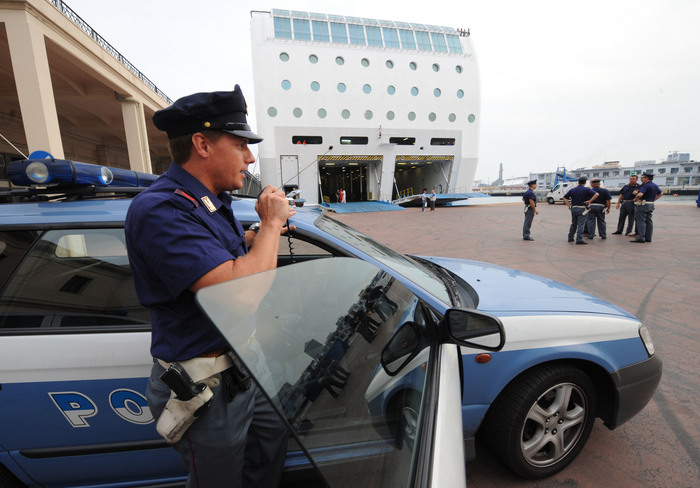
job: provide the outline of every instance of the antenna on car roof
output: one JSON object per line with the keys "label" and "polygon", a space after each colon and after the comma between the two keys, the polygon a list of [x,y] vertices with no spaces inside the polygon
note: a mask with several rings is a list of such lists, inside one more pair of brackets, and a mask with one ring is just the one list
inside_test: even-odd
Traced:
{"label": "antenna on car roof", "polygon": [[310,167],[329,152],[333,149],[333,145],[329,145],[331,146],[328,146],[328,150],[321,155],[316,157],[314,160],[286,181],[282,183],[282,185],[277,189],[283,189],[284,186],[295,178],[296,178],[303,172]]}
{"label": "antenna on car roof", "polygon": [[27,159],[27,156],[21,151],[11,142],[1,133],[0,132],[0,137],[1,137],[21,155],[26,159]]}

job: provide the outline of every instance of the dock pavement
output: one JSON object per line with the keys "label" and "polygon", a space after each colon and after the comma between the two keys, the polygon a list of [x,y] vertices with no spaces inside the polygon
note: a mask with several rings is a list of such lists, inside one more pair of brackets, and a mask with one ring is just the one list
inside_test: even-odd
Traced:
{"label": "dock pavement", "polygon": [[539,204],[531,232],[534,241],[523,241],[522,236],[523,204],[515,203],[454,207],[439,207],[433,212],[412,207],[402,211],[338,214],[333,216],[398,251],[410,254],[447,256],[489,262],[545,276],[598,296],[619,306],[637,316],[650,329],[657,353],[665,363],[663,377],[654,397],[641,413],[611,432],[598,420],[584,450],[570,466],[553,477],[537,481],[522,480],[514,476],[495,460],[484,445],[477,444],[477,459],[467,463],[468,487],[493,487],[581,488],[596,487],[700,487],[700,289],[700,210],[695,203],[663,203],[663,198],[655,209],[653,243],[634,244],[625,235],[613,235],[619,214],[613,207],[608,217],[608,237],[604,240],[596,237],[583,247],[566,241],[571,215],[564,205]]}

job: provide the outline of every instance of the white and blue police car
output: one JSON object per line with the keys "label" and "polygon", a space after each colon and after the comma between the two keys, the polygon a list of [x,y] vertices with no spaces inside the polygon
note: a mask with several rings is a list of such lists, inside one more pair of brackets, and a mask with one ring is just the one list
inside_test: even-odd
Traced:
{"label": "white and blue police car", "polygon": [[[503,463],[522,477],[543,478],[565,468],[583,448],[596,417],[614,429],[643,409],[659,384],[662,368],[645,325],[625,311],[598,298],[544,278],[480,262],[444,258],[401,255],[315,209],[299,208],[290,223],[297,227],[292,236],[282,236],[277,270],[207,288],[198,293],[198,302],[256,378],[289,425],[291,435],[284,483],[324,486],[465,486],[464,459],[473,456],[474,437],[480,432]],[[6,174],[16,187],[0,195],[0,308],[0,487],[47,486],[180,486],[186,476],[179,456],[158,436],[144,394],[151,365],[149,315],[136,298],[122,231],[130,195],[150,177],[127,171],[58,160],[10,162]],[[233,204],[235,214],[245,226],[257,221],[252,198],[239,198]],[[257,307],[231,299],[240,288],[266,290]]]}

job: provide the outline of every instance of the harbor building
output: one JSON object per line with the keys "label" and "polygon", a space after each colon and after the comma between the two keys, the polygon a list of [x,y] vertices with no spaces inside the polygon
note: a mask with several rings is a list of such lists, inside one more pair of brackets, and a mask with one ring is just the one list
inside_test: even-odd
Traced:
{"label": "harbor building", "polygon": [[7,0],[0,2],[0,140],[0,174],[4,174],[4,163],[16,159],[21,159],[36,151],[45,151],[55,157],[100,164],[150,173],[162,173],[170,162],[167,146],[167,137],[155,128],[151,120],[154,112],[171,104],[171,100],[152,82],[61,0]]}
{"label": "harbor building", "polygon": [[347,201],[393,201],[408,195],[421,194],[423,187],[441,194],[470,192],[477,164],[480,117],[480,98],[477,60],[468,30],[417,23],[275,9],[251,12],[251,37],[256,106],[256,130],[266,138],[259,146],[258,159],[262,183],[299,189],[307,204],[332,203],[339,188],[346,192]]}
{"label": "harbor building", "polygon": [[700,186],[700,161],[692,160],[689,153],[673,151],[669,153],[667,157],[659,161],[655,160],[643,160],[634,162],[631,166],[622,166],[619,161],[611,161],[588,168],[565,169],[560,167],[554,172],[530,173],[529,179],[537,179],[541,189],[553,187],[555,180],[561,180],[565,171],[566,177],[577,178],[585,175],[589,180],[593,178],[600,178],[604,186],[611,189],[620,188],[628,183],[631,174],[639,175],[645,171],[653,173],[655,183],[670,192],[678,191],[696,194]]}

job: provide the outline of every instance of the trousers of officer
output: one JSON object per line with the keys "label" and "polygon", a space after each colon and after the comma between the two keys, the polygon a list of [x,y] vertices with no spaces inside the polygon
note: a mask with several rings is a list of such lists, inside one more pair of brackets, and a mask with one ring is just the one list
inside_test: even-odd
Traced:
{"label": "trousers of officer", "polygon": [[534,210],[528,205],[525,210],[524,214],[523,233],[523,238],[530,238],[530,231],[533,220],[535,215]]}
{"label": "trousers of officer", "polygon": [[624,234],[631,234],[635,223],[635,214],[636,206],[632,200],[623,200],[621,203],[618,222],[616,232],[622,233],[625,225],[625,220],[627,220],[627,229]]}
{"label": "trousers of officer", "polygon": [[607,228],[605,218],[605,205],[593,203],[590,206],[590,210],[587,216],[587,221],[586,226],[589,240],[595,236],[596,223],[597,223],[598,231],[601,238],[607,238],[606,231]]}
{"label": "trousers of officer", "polygon": [[576,236],[576,242],[583,242],[583,231],[585,226],[586,220],[586,216],[584,215],[585,207],[581,206],[571,206],[571,212],[572,218],[568,236],[568,240],[572,240],[575,232]]}
{"label": "trousers of officer", "polygon": [[654,209],[654,203],[645,203],[637,206],[635,217],[636,221],[636,226],[638,235],[636,240],[647,242],[652,242],[653,226],[652,216]]}
{"label": "trousers of officer", "polygon": [[[241,391],[229,402],[223,381],[217,386],[212,387],[213,399],[211,406],[190,426],[180,441],[171,445],[181,456],[188,470],[187,488],[278,487],[281,478],[287,448],[288,432],[286,427],[265,397],[253,382],[247,391]],[[159,378],[165,370],[156,360],[153,366],[146,393],[149,407],[156,421],[161,414],[171,394],[171,389]]]}

